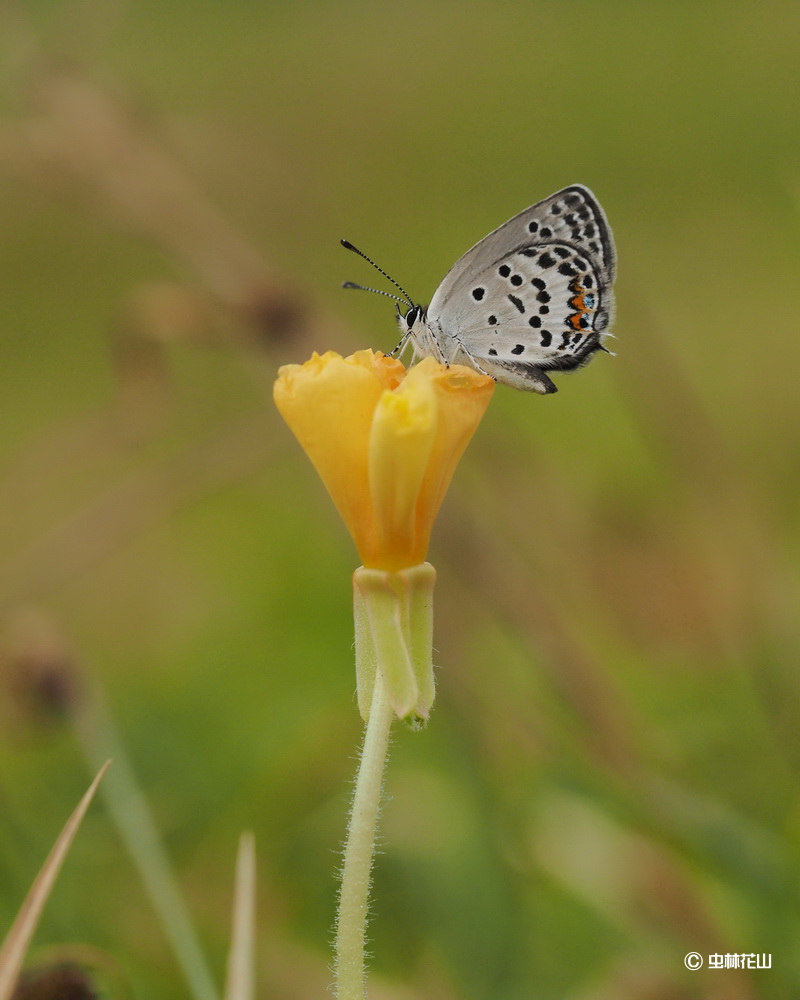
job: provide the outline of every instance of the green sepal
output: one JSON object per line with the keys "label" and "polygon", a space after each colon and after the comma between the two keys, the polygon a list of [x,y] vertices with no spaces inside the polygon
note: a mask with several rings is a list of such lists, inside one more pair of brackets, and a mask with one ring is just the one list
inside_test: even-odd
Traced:
{"label": "green sepal", "polygon": [[389,700],[397,716],[419,726],[426,721],[434,700],[434,682],[432,658],[432,597],[436,574],[433,565],[426,563],[395,572],[359,567],[353,575],[354,595],[355,648],[358,707],[364,721],[368,719],[377,669],[381,669]]}

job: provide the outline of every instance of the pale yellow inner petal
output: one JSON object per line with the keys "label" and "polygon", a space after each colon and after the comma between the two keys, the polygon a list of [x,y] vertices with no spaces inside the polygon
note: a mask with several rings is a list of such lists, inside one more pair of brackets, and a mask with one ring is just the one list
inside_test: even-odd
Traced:
{"label": "pale yellow inner petal", "polygon": [[408,379],[393,392],[383,392],[374,413],[369,449],[369,480],[373,509],[375,513],[377,542],[384,568],[389,568],[389,564],[408,565],[409,552],[415,551],[416,515],[418,500],[436,436],[438,409],[436,395],[428,379]]}

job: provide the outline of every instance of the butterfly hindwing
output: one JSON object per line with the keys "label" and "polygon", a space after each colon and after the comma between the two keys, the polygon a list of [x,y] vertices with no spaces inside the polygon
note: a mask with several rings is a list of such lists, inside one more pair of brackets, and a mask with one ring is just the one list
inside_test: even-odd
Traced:
{"label": "butterfly hindwing", "polygon": [[600,336],[609,321],[597,267],[587,257],[575,248],[563,243],[549,243],[523,249],[508,255],[476,277],[468,294],[472,300],[465,308],[454,312],[458,323],[458,332],[454,333],[450,361],[464,359],[503,381],[509,381],[506,373],[514,371],[523,376],[534,367],[553,370],[566,370],[581,366],[600,345]]}

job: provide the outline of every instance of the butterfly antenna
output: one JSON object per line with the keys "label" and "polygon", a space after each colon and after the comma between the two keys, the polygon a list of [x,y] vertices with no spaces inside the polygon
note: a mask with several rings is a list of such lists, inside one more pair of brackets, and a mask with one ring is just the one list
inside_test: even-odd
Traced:
{"label": "butterfly antenna", "polygon": [[[341,239],[341,245],[364,259],[397,288],[401,293],[410,306],[414,307],[414,302],[402,286],[367,255],[347,240]],[[357,288],[376,292],[387,295],[401,301],[398,297],[375,289],[367,288],[348,282],[342,286],[349,288]]]}
{"label": "butterfly antenna", "polygon": [[397,302],[405,302],[401,297],[387,291],[361,285],[350,281],[345,281],[342,285],[343,288],[368,291],[391,298]]}

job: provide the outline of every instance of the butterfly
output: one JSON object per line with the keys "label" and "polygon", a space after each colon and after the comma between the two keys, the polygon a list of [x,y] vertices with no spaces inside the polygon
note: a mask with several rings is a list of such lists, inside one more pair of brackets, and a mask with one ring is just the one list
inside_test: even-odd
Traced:
{"label": "butterfly", "polygon": [[586,364],[597,350],[607,350],[602,344],[614,315],[613,283],[616,269],[616,255],[613,238],[605,213],[588,187],[572,185],[529,207],[480,240],[455,263],[439,285],[427,309],[413,302],[403,288],[373,261],[345,239],[341,244],[364,258],[399,289],[403,298],[346,281],[344,287],[375,291],[396,299],[402,339],[393,353],[399,352],[410,342],[419,357],[432,356],[443,364],[464,363],[514,388],[546,394],[558,391],[547,372],[572,370]]}

